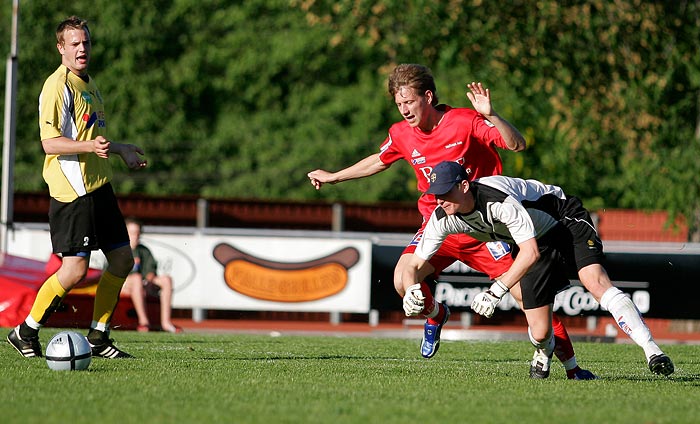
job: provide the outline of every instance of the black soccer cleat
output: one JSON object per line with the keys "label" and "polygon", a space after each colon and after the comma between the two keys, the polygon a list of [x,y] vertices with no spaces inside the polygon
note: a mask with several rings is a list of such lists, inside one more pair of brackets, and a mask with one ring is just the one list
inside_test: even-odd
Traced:
{"label": "black soccer cleat", "polygon": [[667,355],[663,354],[656,354],[651,356],[648,363],[650,371],[658,375],[668,376],[672,374],[675,370],[673,363]]}
{"label": "black soccer cleat", "polygon": [[7,337],[8,342],[23,356],[28,358],[35,357],[43,357],[42,350],[38,336],[32,337],[26,340],[21,337],[19,333],[19,326],[18,326],[11,330]]}
{"label": "black soccer cleat", "polygon": [[94,357],[98,357],[111,359],[130,358],[134,358],[133,356],[119,349],[113,345],[114,340],[108,338],[108,333],[103,332],[93,329],[88,336],[88,341],[91,347],[92,355]]}
{"label": "black soccer cleat", "polygon": [[546,355],[543,349],[536,349],[532,359],[529,376],[534,379],[545,379],[549,377],[550,373],[550,369],[552,358],[553,353]]}

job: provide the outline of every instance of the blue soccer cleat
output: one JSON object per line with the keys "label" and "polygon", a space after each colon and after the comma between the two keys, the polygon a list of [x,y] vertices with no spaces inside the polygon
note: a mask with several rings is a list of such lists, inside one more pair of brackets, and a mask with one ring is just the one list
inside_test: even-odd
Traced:
{"label": "blue soccer cleat", "polygon": [[567,376],[568,379],[577,380],[594,380],[599,378],[594,374],[591,371],[579,368],[579,369],[575,371],[572,375],[573,376]]}
{"label": "blue soccer cleat", "polygon": [[448,306],[445,303],[441,303],[445,309],[445,314],[443,320],[440,324],[435,325],[429,324],[427,320],[424,325],[424,335],[421,341],[421,355],[426,358],[432,358],[437,352],[439,348],[441,331],[443,327],[449,319],[450,313]]}

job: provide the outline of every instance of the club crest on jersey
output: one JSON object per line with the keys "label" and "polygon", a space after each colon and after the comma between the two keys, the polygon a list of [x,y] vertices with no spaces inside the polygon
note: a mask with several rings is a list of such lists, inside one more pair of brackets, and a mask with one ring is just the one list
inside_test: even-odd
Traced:
{"label": "club crest on jersey", "polygon": [[81,94],[81,96],[86,103],[88,104],[92,104],[92,98],[91,94],[87,91],[82,91]]}

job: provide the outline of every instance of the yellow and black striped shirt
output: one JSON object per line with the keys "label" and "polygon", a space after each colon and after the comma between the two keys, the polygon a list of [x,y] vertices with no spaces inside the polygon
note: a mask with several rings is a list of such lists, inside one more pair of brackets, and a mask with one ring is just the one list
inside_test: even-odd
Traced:
{"label": "yellow and black striped shirt", "polygon": [[[79,142],[89,142],[99,135],[106,136],[106,126],[103,99],[92,77],[86,82],[62,64],[45,82],[39,98],[39,123],[41,140],[63,136]],[[112,168],[108,159],[101,158],[92,153],[68,155],[46,155],[43,170],[43,177],[48,185],[51,197],[61,202],[70,202],[81,196],[94,191],[110,181],[112,177]]]}

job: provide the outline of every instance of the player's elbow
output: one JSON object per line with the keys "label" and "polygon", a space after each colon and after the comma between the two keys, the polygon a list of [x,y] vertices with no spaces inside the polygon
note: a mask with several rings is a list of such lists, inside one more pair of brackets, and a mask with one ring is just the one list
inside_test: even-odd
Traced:
{"label": "player's elbow", "polygon": [[519,139],[521,140],[516,140],[515,146],[511,150],[515,152],[519,152],[525,150],[527,146],[525,139]]}
{"label": "player's elbow", "polygon": [[529,249],[527,255],[528,261],[530,265],[531,266],[538,262],[539,261],[541,256],[539,250],[537,249]]}

